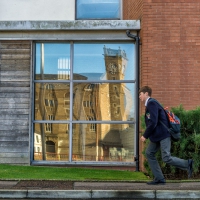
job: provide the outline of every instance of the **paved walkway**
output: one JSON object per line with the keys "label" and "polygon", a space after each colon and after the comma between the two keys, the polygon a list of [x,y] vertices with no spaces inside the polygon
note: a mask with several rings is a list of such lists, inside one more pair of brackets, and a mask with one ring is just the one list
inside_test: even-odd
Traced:
{"label": "paved walkway", "polygon": [[31,187],[23,188],[16,187],[20,181],[0,181],[0,199],[63,199],[105,199],[121,199],[125,200],[130,199],[136,200],[147,199],[177,199],[200,199],[200,182],[169,182],[165,185],[161,185],[151,186],[145,183],[129,182],[80,182],[76,181],[70,182],[74,186],[71,188],[59,189],[40,187],[40,185],[35,186]]}

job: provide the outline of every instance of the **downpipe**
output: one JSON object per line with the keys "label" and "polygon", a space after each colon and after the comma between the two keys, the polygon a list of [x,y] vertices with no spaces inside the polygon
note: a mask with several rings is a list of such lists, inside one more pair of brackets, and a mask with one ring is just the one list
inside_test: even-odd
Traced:
{"label": "downpipe", "polygon": [[[131,30],[127,30],[126,32],[127,36],[133,39],[136,45],[136,70],[135,70],[137,78],[136,79],[136,92],[139,91],[139,71],[140,71],[139,69],[140,65],[139,67],[140,59],[140,37],[136,35],[131,34],[130,31]],[[139,122],[139,98],[136,98],[136,119],[138,119],[136,122],[136,154],[134,158],[136,163],[136,171],[139,171],[139,124],[140,126]]]}

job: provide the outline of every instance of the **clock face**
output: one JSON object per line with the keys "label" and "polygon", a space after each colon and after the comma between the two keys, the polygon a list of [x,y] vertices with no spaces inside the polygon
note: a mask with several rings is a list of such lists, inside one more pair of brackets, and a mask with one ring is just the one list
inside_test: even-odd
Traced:
{"label": "clock face", "polygon": [[117,72],[117,68],[116,64],[112,63],[110,63],[109,66],[109,71],[111,74],[115,74]]}

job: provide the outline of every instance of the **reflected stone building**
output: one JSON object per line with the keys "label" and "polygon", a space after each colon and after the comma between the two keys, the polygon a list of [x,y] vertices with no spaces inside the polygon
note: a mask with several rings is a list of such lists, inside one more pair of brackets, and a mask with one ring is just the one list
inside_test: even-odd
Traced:
{"label": "reflected stone building", "polygon": [[[73,74],[73,79],[78,80],[83,80],[83,82],[77,83],[73,83],[73,93],[70,102],[70,83],[54,83],[46,81],[46,83],[35,83],[35,120],[44,121],[46,123],[35,123],[34,132],[34,160],[48,160],[67,161],[69,158],[69,153],[70,145],[72,145],[72,161],[128,161],[133,162],[134,152],[133,146],[134,136],[134,125],[119,123],[109,123],[109,121],[125,121],[129,120],[133,100],[129,90],[124,83],[114,83],[116,82],[102,83],[84,82],[84,80],[90,80],[90,74]],[[110,49],[104,46],[105,74],[97,74],[99,80],[124,80],[124,75],[127,64],[127,59],[125,51],[121,50]],[[65,60],[63,66],[59,67],[64,62],[59,59],[58,64],[59,71],[58,75],[44,75],[43,79],[50,80],[70,80],[70,72],[69,63]],[[70,126],[68,122],[73,121],[72,128],[72,136],[71,141],[69,134]],[[106,123],[98,123],[95,121],[106,121]],[[40,79],[40,75],[36,75],[36,80]],[[60,72],[64,69],[64,73]],[[73,108],[72,112],[69,108]]]}

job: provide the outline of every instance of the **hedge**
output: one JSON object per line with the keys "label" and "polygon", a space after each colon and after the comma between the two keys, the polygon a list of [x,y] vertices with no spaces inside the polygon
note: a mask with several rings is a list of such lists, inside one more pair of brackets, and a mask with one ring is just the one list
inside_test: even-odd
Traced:
{"label": "hedge", "polygon": [[[171,155],[177,157],[184,159],[191,159],[191,157],[194,161],[193,170],[194,177],[199,175],[200,159],[199,160],[200,154],[200,107],[198,107],[194,110],[185,110],[181,104],[180,106],[172,108],[171,111],[180,118],[181,122],[181,139],[177,142],[173,142],[172,140],[171,149]],[[160,151],[159,151],[156,156],[163,172],[166,178],[178,178],[182,179],[187,177],[187,171],[182,170],[169,165],[162,162]],[[152,178],[152,174],[150,168],[149,168],[147,160],[145,160],[144,165],[148,175]],[[144,120],[144,116],[142,116],[141,119],[141,124],[142,128],[145,128]],[[148,140],[146,141],[143,153],[145,156],[145,150],[148,144]]]}

